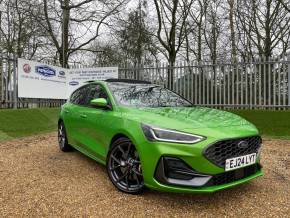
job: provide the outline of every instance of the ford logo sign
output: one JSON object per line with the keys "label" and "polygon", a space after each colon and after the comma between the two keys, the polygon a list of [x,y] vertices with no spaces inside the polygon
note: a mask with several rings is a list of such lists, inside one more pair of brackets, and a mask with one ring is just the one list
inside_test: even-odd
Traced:
{"label": "ford logo sign", "polygon": [[64,76],[65,74],[65,72],[64,71],[60,71],[59,74],[59,75]]}
{"label": "ford logo sign", "polygon": [[42,66],[37,66],[35,67],[36,73],[37,73],[46,77],[51,77],[56,75],[56,71],[52,68],[48,66],[44,65],[40,65]]}
{"label": "ford logo sign", "polygon": [[75,86],[79,84],[80,83],[76,81],[72,81],[68,83],[70,84],[68,85]]}
{"label": "ford logo sign", "polygon": [[240,141],[238,144],[238,147],[242,149],[244,149],[248,147],[248,145],[249,147],[248,142],[244,141]]}

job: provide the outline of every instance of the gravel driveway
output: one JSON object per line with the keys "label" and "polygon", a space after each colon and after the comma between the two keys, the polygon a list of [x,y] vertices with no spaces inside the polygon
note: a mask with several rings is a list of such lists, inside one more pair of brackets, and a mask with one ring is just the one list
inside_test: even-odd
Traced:
{"label": "gravel driveway", "polygon": [[202,216],[232,216],[247,217],[270,216],[285,217],[290,214],[290,141],[276,140],[265,140],[262,156],[262,163],[264,167],[265,176],[234,188],[210,194],[181,194],[165,193],[149,190],[139,196],[127,195],[117,191],[110,182],[106,174],[105,167],[95,162],[76,151],[68,153],[60,152],[57,146],[57,139],[55,133],[0,143],[0,217],[10,217],[29,216],[33,217],[46,216],[102,216],[106,217],[111,216],[135,216],[139,217],[154,216],[187,217]]}

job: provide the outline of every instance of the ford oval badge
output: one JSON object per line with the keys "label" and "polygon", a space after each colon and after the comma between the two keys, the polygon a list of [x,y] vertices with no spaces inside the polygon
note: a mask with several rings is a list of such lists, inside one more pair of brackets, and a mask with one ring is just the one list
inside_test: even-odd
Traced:
{"label": "ford oval badge", "polygon": [[248,145],[249,147],[248,142],[244,141],[240,141],[238,144],[238,147],[242,149],[244,149],[248,147]]}
{"label": "ford oval badge", "polygon": [[37,73],[43,76],[47,77],[51,77],[56,75],[56,71],[52,68],[48,66],[44,65],[40,65],[42,66],[36,66],[35,69],[36,73]]}
{"label": "ford oval badge", "polygon": [[72,81],[68,83],[70,84],[68,85],[75,86],[79,84],[80,83],[76,81]]}

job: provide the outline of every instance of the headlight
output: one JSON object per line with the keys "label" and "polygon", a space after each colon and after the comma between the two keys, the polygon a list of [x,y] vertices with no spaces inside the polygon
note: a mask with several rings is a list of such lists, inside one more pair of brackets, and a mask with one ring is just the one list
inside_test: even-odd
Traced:
{"label": "headlight", "polygon": [[149,141],[156,141],[171,142],[180,143],[191,144],[196,143],[204,139],[204,137],[191,134],[177,131],[173,130],[160,128],[142,124],[141,126],[144,133],[144,134]]}

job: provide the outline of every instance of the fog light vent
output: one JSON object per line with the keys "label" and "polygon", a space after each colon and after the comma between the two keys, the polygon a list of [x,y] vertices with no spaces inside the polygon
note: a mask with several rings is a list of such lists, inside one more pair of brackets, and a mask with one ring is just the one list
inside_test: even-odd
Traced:
{"label": "fog light vent", "polygon": [[169,157],[164,157],[160,160],[163,162],[164,172],[165,176],[168,178],[175,179],[188,180],[192,179],[195,175],[195,173],[191,167],[181,160],[177,158]]}
{"label": "fog light vent", "polygon": [[211,177],[212,176],[208,175],[201,174],[197,172],[188,165],[185,162],[178,158],[168,157],[161,157],[157,166],[155,173],[155,179],[160,182],[164,184],[187,186],[198,187],[203,185],[207,183]]}
{"label": "fog light vent", "polygon": [[182,161],[180,159],[168,157],[165,157],[164,159],[165,163],[165,167],[167,167],[169,171],[172,170],[177,170],[186,171],[190,171],[188,172],[192,171],[190,167],[188,166]]}

